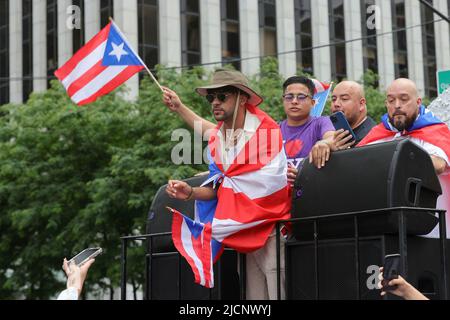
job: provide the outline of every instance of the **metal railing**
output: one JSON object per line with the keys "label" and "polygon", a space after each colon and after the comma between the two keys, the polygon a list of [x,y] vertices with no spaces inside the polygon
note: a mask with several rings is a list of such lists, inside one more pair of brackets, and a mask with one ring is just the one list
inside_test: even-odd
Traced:
{"label": "metal railing", "polygon": [[[318,301],[320,297],[319,286],[319,256],[318,252],[320,236],[319,231],[319,224],[328,220],[345,219],[353,218],[353,230],[355,265],[356,293],[356,298],[361,300],[360,283],[360,230],[360,221],[370,215],[379,214],[385,212],[394,213],[398,215],[398,230],[399,252],[401,256],[401,269],[405,277],[407,277],[408,268],[407,263],[407,215],[413,212],[424,212],[428,213],[433,212],[438,213],[439,217],[440,246],[441,264],[441,272],[443,283],[443,299],[447,300],[448,298],[446,247],[446,227],[445,210],[429,208],[401,207],[388,208],[317,216],[303,218],[294,218],[277,222],[276,235],[277,296],[280,301],[281,297],[281,258],[280,227],[285,224],[308,223],[313,223],[315,272],[314,276],[315,282],[315,297]],[[121,299],[125,301],[127,293],[127,250],[129,241],[145,241],[147,248],[147,252],[145,256],[145,278],[144,299],[149,300],[152,296],[151,276],[152,274],[152,262],[153,258],[164,256],[177,256],[181,260],[181,256],[177,251],[172,252],[156,253],[153,252],[153,238],[172,236],[170,232],[160,233],[121,237],[122,247],[121,267],[122,271],[121,280]],[[246,295],[245,280],[246,269],[244,255],[240,253],[239,258],[239,274],[240,298],[245,301]],[[181,297],[181,261],[178,262],[178,276],[179,280],[178,293],[179,300]],[[217,282],[218,294],[217,300],[221,300],[221,277],[218,277],[219,281]],[[221,263],[219,259],[217,263],[218,272],[221,273]],[[285,268],[287,274],[289,266],[286,263]],[[212,288],[209,292],[210,299],[212,297]],[[295,239],[293,243],[298,242],[302,242]],[[285,263],[287,258],[285,254]]]}

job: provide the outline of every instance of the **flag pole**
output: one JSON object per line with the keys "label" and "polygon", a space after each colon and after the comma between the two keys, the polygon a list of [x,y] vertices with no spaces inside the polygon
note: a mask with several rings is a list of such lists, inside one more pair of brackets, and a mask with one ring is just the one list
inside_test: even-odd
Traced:
{"label": "flag pole", "polygon": [[[164,93],[164,90],[158,81],[146,65],[142,60],[139,55],[135,53],[132,47],[130,45],[130,48],[133,52],[135,56],[139,59],[141,63],[144,67],[153,80],[162,92]],[[109,21],[112,23],[114,23],[113,18],[111,17],[109,17]],[[120,29],[118,27],[117,30],[121,33],[122,33]],[[126,39],[124,35],[122,34],[121,34],[124,39]]]}

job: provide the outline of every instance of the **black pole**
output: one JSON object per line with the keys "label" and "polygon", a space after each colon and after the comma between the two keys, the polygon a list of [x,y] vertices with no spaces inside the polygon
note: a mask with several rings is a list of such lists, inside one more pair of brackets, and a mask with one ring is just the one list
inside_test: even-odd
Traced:
{"label": "black pole", "polygon": [[277,277],[277,300],[281,300],[281,262],[280,251],[281,253],[280,246],[280,223],[276,223],[276,257]]}
{"label": "black pole", "polygon": [[440,240],[441,262],[442,273],[444,288],[443,300],[448,300],[447,268],[446,251],[446,240],[447,236],[446,231],[446,218],[445,216],[446,212],[440,212],[439,215],[439,224]]}
{"label": "black pole", "polygon": [[419,2],[431,10],[440,17],[446,21],[450,24],[450,19],[443,14],[432,6],[432,5],[425,0],[419,0]]}
{"label": "black pole", "polygon": [[122,243],[122,268],[121,287],[121,300],[126,300],[126,296],[127,276],[127,239],[122,238]]}

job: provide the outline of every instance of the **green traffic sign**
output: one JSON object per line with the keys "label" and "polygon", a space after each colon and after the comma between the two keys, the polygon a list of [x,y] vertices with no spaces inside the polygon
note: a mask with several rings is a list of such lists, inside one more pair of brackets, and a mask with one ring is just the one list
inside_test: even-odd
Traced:
{"label": "green traffic sign", "polygon": [[450,87],[450,70],[441,70],[437,72],[437,77],[438,93],[441,94],[449,87]]}

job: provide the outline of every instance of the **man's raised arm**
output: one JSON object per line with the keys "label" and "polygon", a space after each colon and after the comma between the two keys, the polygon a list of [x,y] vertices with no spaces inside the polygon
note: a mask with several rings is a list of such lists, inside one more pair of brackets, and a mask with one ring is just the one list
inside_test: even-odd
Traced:
{"label": "man's raised arm", "polygon": [[[163,100],[164,104],[168,107],[170,111],[177,113],[193,130],[197,129],[197,133],[202,135],[215,128],[217,126],[213,123],[199,116],[194,112],[182,103],[176,92],[166,87],[163,87],[164,92],[163,96]],[[201,132],[198,131],[199,126],[195,127],[194,125],[197,121],[201,123]]]}

